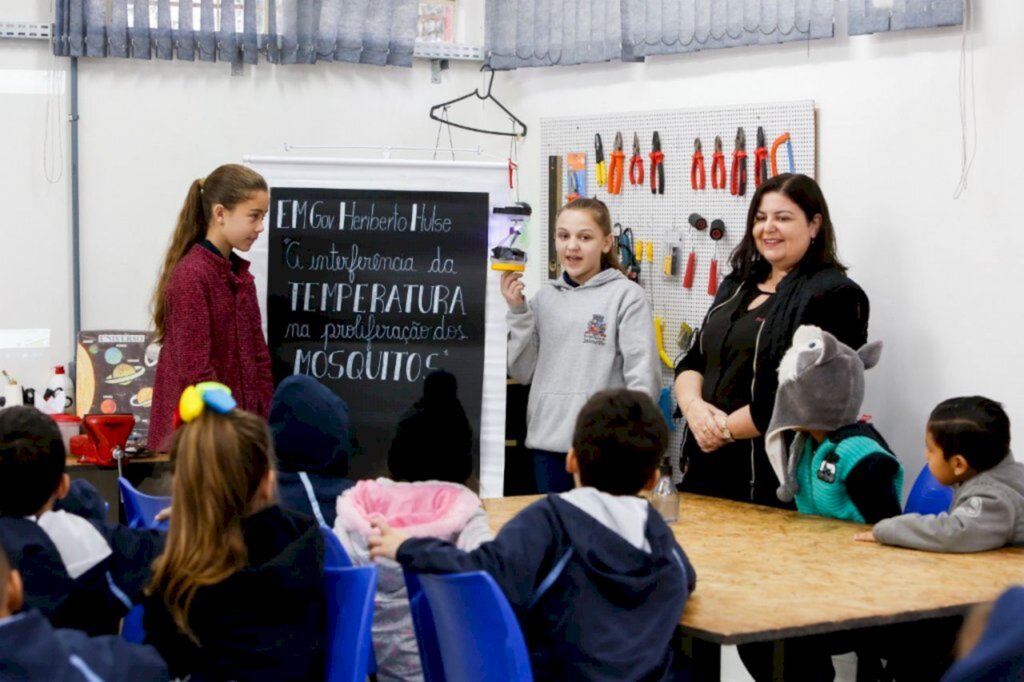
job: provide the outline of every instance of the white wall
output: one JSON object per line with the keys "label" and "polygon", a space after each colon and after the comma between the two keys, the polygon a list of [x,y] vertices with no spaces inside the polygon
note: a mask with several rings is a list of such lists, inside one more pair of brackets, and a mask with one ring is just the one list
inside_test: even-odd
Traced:
{"label": "white wall", "polygon": [[[47,103],[57,107],[61,102],[46,95],[50,88],[50,67],[57,66],[57,92],[66,91],[65,62],[59,62],[46,51],[44,42],[0,39],[0,367],[25,385],[45,386],[53,365],[67,362],[73,355],[71,311],[70,242],[67,133],[66,117],[47,117]],[[5,341],[10,330],[47,329],[49,345],[30,348],[9,348]],[[26,2],[4,3],[0,7],[0,21],[36,21],[40,14]],[[52,167],[48,181],[43,162],[57,160],[55,156],[44,157],[43,150],[49,140],[66,163]],[[63,147],[56,142],[58,134],[63,134]]]}
{"label": "white wall", "polygon": [[[837,226],[842,256],[872,300],[871,336],[887,343],[881,365],[870,373],[867,408],[913,474],[918,470],[926,414],[941,399],[963,393],[982,393],[1004,401],[1015,423],[1015,440],[1024,440],[1024,364],[1015,342],[1022,330],[1018,301],[1024,280],[1016,270],[1024,244],[1014,192],[1024,178],[1014,123],[1024,117],[1024,91],[1018,77],[1024,46],[1017,33],[1024,22],[1024,4],[1007,0],[977,3],[973,32],[979,146],[968,190],[958,201],[951,198],[960,173],[960,132],[957,81],[961,36],[957,28],[719,51],[653,59],[647,64],[608,64],[523,70],[497,76],[494,93],[532,128],[519,153],[524,200],[540,205],[539,117],[812,98],[819,109],[819,174]],[[454,62],[442,85],[430,85],[427,61],[406,69],[327,64],[278,68],[264,64],[231,78],[228,65],[81,59],[83,325],[87,327],[145,325],[155,274],[188,182],[219,164],[256,153],[281,152],[284,142],[433,146],[438,128],[426,115],[430,105],[478,86],[478,64]],[[41,123],[25,112],[2,132],[18,152],[0,163],[5,212],[17,203],[17,215],[3,219],[1,282],[5,326],[31,326],[40,308],[60,310],[65,287],[12,309],[10,291],[24,275],[47,267],[51,254],[67,259],[59,230],[43,245],[10,226],[37,224],[30,210],[42,211],[48,224],[66,221],[66,188],[47,188],[39,170]],[[47,69],[50,62],[45,44],[0,45],[0,75],[11,69]],[[482,145],[492,154],[507,155],[508,141],[454,130],[456,147]],[[46,17],[48,2],[19,0],[5,4],[2,18]],[[469,40],[480,41],[480,0],[458,3],[470,11]],[[688,159],[669,159],[669,176],[682,183]],[[838,34],[845,35],[845,3],[837,4]],[[483,117],[478,104],[467,103],[462,116]],[[16,281],[9,275],[12,250],[17,252]],[[7,6],[27,8],[29,16],[12,16]],[[37,106],[40,98],[25,95],[24,107]]]}

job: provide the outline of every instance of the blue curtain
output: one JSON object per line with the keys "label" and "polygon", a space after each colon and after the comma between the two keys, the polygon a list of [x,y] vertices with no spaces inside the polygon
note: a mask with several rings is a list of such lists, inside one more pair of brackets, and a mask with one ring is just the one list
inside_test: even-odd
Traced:
{"label": "blue curtain", "polygon": [[622,46],[623,60],[634,60],[653,55],[691,52],[700,50],[829,38],[834,35],[834,15],[833,0],[622,0]]}
{"label": "blue curtain", "polygon": [[57,0],[54,28],[54,53],[61,56],[106,57],[221,62],[256,64],[262,51],[267,62],[282,64],[309,64],[321,61],[342,61],[411,67],[416,36],[418,0],[177,0],[177,17],[171,0]]}
{"label": "blue curtain", "polygon": [[520,67],[603,62],[620,58],[621,33],[620,0],[486,0],[486,53],[490,65],[495,69],[511,69]]}
{"label": "blue curtain", "polygon": [[849,0],[848,9],[848,31],[850,35],[855,35],[920,28],[956,25],[961,25],[963,21],[964,0],[892,0],[892,8],[878,7],[878,0]]}

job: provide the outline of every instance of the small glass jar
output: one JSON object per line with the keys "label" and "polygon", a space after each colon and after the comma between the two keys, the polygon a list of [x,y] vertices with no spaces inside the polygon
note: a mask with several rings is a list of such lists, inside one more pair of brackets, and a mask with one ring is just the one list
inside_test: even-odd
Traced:
{"label": "small glass jar", "polygon": [[652,505],[661,515],[667,524],[679,520],[679,494],[672,480],[672,474],[671,465],[667,459],[662,464],[659,478],[651,494],[650,500]]}

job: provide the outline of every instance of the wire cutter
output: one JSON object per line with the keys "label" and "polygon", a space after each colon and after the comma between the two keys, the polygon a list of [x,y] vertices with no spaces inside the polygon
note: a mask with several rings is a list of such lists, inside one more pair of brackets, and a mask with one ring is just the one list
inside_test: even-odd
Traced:
{"label": "wire cutter", "polygon": [[640,152],[640,145],[638,135],[634,132],[632,148],[632,155],[629,170],[629,178],[631,185],[642,185],[644,181],[644,169],[642,156]]}
{"label": "wire cutter", "polygon": [[652,141],[652,150],[649,155],[650,161],[650,166],[651,188],[652,194],[664,194],[665,186],[664,155],[661,149],[661,143],[658,131],[654,131]]}
{"label": "wire cutter", "polygon": [[622,182],[624,169],[624,162],[623,141],[621,132],[617,132],[614,141],[614,148],[611,154],[611,161],[608,173],[608,193],[617,195],[621,193]]}
{"label": "wire cutter", "polygon": [[745,150],[745,133],[743,128],[739,127],[736,134],[731,173],[731,180],[730,191],[733,196],[741,196],[745,195],[747,176],[746,162],[747,154]]}
{"label": "wire cutter", "polygon": [[698,136],[694,141],[694,152],[692,157],[691,172],[691,186],[693,190],[701,190],[705,189],[706,183],[705,166],[702,151],[702,143]]}
{"label": "wire cutter", "polygon": [[757,131],[757,146],[755,150],[755,187],[760,187],[768,178],[768,165],[767,163],[768,151],[766,147],[765,135],[763,127],[758,126]]}
{"label": "wire cutter", "polygon": [[599,133],[595,133],[595,148],[596,170],[596,181],[599,186],[603,186],[607,184],[607,166],[604,158],[603,145],[601,137]]}
{"label": "wire cutter", "polygon": [[714,145],[713,160],[711,168],[711,181],[713,189],[726,189],[726,176],[724,158],[722,150],[722,142],[720,136],[716,136]]}
{"label": "wire cutter", "polygon": [[782,144],[786,144],[789,167],[788,173],[795,173],[795,168],[793,150],[790,135],[788,132],[779,136],[773,143],[770,154],[771,168],[773,177],[778,175],[778,171],[776,157],[777,150]]}

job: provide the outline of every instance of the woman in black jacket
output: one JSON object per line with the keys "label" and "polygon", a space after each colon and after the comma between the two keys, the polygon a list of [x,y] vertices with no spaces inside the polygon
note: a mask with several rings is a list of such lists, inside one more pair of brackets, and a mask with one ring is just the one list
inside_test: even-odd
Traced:
{"label": "woman in black jacket", "polygon": [[778,365],[799,325],[810,324],[824,328],[850,347],[858,348],[867,341],[869,302],[861,287],[845,276],[846,268],[838,259],[834,231],[824,197],[816,181],[804,175],[782,174],[768,180],[757,189],[749,208],[744,237],[731,256],[732,271],[724,280],[691,349],[676,367],[675,394],[686,423],[680,465],[684,473],[681,490],[774,506],[786,506],[775,497],[779,482],[765,455],[763,435],[774,409]]}

